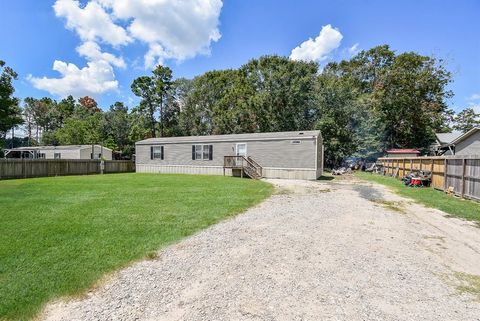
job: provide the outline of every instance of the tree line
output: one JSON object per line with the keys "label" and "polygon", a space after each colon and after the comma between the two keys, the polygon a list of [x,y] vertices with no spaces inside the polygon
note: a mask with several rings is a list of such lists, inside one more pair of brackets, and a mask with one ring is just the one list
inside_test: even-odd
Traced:
{"label": "tree line", "polygon": [[92,97],[83,97],[77,100],[70,96],[59,101],[48,98],[25,98],[22,103],[14,95],[13,81],[18,75],[1,61],[0,94],[0,140],[6,145],[5,133],[13,127],[22,125],[26,134],[21,144],[36,145],[90,144],[97,143],[121,152],[126,157],[133,155],[135,141],[151,137],[157,137],[308,130],[320,129],[324,138],[326,166],[336,166],[345,156],[376,157],[388,148],[418,148],[426,152],[433,141],[435,132],[447,132],[453,129],[466,130],[478,125],[479,116],[473,109],[465,109],[456,116],[446,103],[453,93],[447,89],[453,77],[441,59],[412,52],[396,53],[385,44],[360,52],[349,60],[328,63],[323,69],[315,62],[294,61],[286,57],[274,55],[253,59],[236,69],[209,71],[192,79],[174,78],[170,67],[158,65],[151,74],[135,78],[130,89],[140,100],[139,104],[130,110],[120,101],[103,111]]}

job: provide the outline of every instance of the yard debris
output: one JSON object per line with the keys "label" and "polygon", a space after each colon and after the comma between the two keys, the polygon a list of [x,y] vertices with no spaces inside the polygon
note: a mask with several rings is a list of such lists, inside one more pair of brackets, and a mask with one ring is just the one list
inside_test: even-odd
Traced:
{"label": "yard debris", "polygon": [[352,169],[348,167],[341,167],[332,170],[332,175],[340,175],[352,173]]}
{"label": "yard debris", "polygon": [[431,183],[432,175],[431,171],[421,170],[419,171],[413,171],[409,173],[409,174],[402,178],[402,180],[406,186],[413,187],[429,187]]}

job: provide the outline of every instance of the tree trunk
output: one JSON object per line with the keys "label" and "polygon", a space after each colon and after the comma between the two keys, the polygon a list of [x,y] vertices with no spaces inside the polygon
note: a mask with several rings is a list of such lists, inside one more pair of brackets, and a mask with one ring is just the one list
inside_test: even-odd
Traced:
{"label": "tree trunk", "polygon": [[161,137],[164,137],[164,129],[163,112],[163,99],[161,99],[160,104],[160,120],[159,118],[160,124],[160,131]]}

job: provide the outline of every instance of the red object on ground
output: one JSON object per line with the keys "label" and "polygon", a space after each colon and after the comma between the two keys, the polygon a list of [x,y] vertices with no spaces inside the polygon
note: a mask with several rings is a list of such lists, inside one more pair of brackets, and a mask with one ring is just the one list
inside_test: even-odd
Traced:
{"label": "red object on ground", "polygon": [[410,185],[413,186],[422,186],[423,184],[421,179],[417,178],[412,178],[411,181]]}

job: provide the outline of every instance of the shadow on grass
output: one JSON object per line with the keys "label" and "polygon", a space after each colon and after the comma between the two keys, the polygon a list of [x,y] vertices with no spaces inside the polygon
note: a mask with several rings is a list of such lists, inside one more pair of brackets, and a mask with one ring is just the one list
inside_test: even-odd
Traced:
{"label": "shadow on grass", "polygon": [[322,181],[331,181],[335,179],[335,177],[328,175],[322,175],[322,176],[317,179],[317,180]]}

